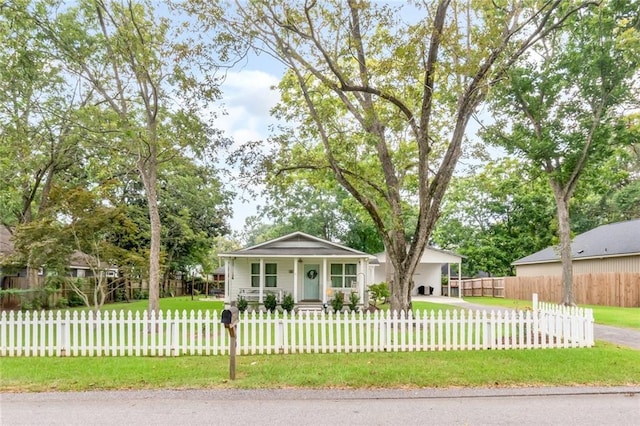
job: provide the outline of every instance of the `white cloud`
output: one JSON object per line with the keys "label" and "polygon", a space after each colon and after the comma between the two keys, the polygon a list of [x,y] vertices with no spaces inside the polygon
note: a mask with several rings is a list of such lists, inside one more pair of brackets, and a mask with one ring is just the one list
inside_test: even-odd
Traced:
{"label": "white cloud", "polygon": [[[270,116],[270,110],[279,102],[279,93],[271,88],[279,83],[279,78],[272,74],[255,70],[229,71],[222,86],[225,115],[219,116],[215,122],[215,126],[224,131],[227,136],[233,139],[233,149],[238,147],[247,142],[266,139],[269,135],[269,126],[277,121]],[[233,204],[233,216],[230,222],[233,231],[241,231],[248,216],[255,215],[257,206],[262,200],[254,197],[249,201],[244,201],[241,193]]]}

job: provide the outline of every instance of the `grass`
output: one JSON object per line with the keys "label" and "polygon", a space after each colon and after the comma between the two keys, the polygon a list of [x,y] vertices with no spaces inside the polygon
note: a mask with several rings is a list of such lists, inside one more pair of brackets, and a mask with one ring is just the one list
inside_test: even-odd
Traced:
{"label": "grass", "polygon": [[[222,311],[224,304],[221,299],[210,299],[206,300],[196,296],[192,300],[189,295],[184,297],[166,298],[160,298],[160,309],[173,311],[177,310],[181,312],[185,310],[188,312],[192,310],[213,310]],[[136,301],[107,304],[103,306],[102,311],[123,311],[142,312],[148,309],[148,300],[134,300]],[[69,310],[89,310],[85,307],[77,307]]]}
{"label": "grass", "polygon": [[[595,323],[600,324],[635,329],[640,331],[640,308],[632,308],[616,307],[596,305],[581,305],[579,306],[593,309]],[[531,308],[531,301],[527,301],[501,298],[481,297],[467,297],[463,299],[470,303],[519,309]]]}
{"label": "grass", "polygon": [[147,389],[218,389],[231,388],[246,389],[283,388],[394,388],[548,386],[594,385],[605,386],[640,384],[640,356],[638,352],[599,342],[594,349],[562,349],[397,353],[362,353],[237,356],[236,381],[229,381],[229,356],[161,358],[130,357],[114,358],[3,358],[0,392],[84,391],[91,390]]}

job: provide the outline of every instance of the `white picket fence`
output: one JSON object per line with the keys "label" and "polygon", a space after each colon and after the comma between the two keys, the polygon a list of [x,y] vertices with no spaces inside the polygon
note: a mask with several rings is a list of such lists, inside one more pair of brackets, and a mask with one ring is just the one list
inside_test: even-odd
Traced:
{"label": "white picket fence", "polygon": [[[459,310],[410,312],[336,313],[313,312],[293,314],[241,313],[237,331],[237,354],[365,352],[392,351],[423,351],[589,347],[594,345],[592,310],[538,303],[534,300],[535,310],[506,312]],[[164,356],[229,354],[230,339],[216,311],[159,312],[157,316],[138,312],[111,312],[45,311],[39,312],[2,312],[0,316],[0,356]]]}

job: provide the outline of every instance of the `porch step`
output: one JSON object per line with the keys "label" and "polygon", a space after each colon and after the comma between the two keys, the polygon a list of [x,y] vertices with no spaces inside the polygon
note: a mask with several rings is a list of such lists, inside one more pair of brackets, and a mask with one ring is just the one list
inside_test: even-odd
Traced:
{"label": "porch step", "polygon": [[295,308],[296,313],[318,312],[322,312],[324,307],[320,304],[316,304],[302,305],[298,304]]}

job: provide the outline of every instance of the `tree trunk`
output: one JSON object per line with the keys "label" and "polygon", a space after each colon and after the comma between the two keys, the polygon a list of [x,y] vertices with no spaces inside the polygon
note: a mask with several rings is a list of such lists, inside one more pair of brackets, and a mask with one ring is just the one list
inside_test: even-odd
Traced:
{"label": "tree trunk", "polygon": [[560,254],[562,265],[562,282],[563,287],[561,304],[568,306],[575,306],[573,291],[573,274],[571,244],[571,234],[569,216],[569,210],[568,201],[569,197],[565,196],[565,192],[559,183],[551,179],[551,185],[553,190],[557,208],[557,214],[559,231],[560,249]]}
{"label": "tree trunk", "polygon": [[161,222],[158,208],[157,191],[157,171],[155,166],[150,167],[146,170],[139,170],[145,186],[149,211],[151,235],[149,262],[149,312],[153,311],[157,312],[159,307],[160,260],[161,236]]}
{"label": "tree trunk", "polygon": [[31,265],[27,265],[26,269],[27,281],[29,290],[30,289],[40,289],[40,285],[39,281],[38,276],[39,267],[38,267]]}

